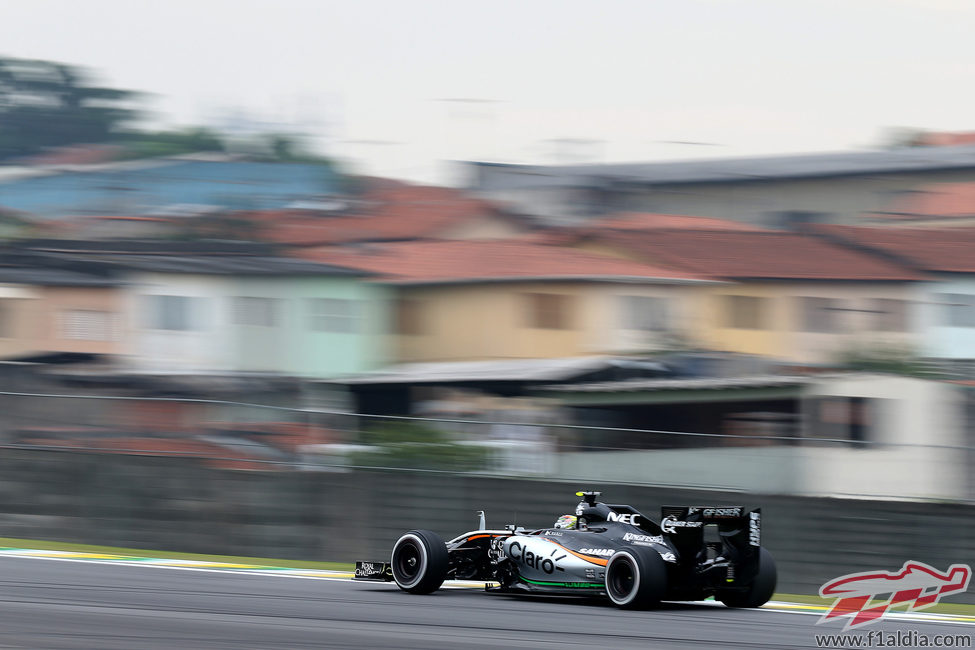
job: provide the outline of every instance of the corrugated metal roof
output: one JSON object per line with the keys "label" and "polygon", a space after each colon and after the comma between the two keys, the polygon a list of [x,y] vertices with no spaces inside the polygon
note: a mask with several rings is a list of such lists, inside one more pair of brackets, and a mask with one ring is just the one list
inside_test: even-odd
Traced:
{"label": "corrugated metal roof", "polygon": [[119,279],[55,268],[0,267],[0,283],[4,283],[37,286],[86,287],[113,287],[123,284]]}
{"label": "corrugated metal roof", "polygon": [[336,276],[367,277],[375,275],[369,271],[293,258],[268,255],[266,251],[258,254],[208,254],[201,250],[182,253],[165,249],[156,254],[141,250],[133,252],[57,249],[48,248],[39,250],[13,250],[8,254],[11,260],[16,260],[16,269],[33,272],[39,278],[47,277],[56,271],[63,273],[70,271],[80,279],[88,270],[94,275],[118,274],[119,271],[134,271],[181,274],[260,276]]}
{"label": "corrugated metal roof", "polygon": [[307,163],[285,163],[219,159],[215,160],[193,159],[168,159],[119,164],[75,166],[70,172],[57,168],[20,168],[0,174],[0,202],[11,208],[50,218],[123,211],[127,214],[144,214],[164,205],[179,204],[201,204],[236,209],[277,210],[300,198],[335,194],[339,176],[327,166]]}
{"label": "corrugated metal roof", "polygon": [[310,262],[293,258],[245,256],[138,255],[84,256],[91,261],[109,262],[123,268],[147,272],[190,274],[236,275],[328,275],[369,276],[369,272],[334,265]]}
{"label": "corrugated metal roof", "polygon": [[815,381],[814,377],[804,376],[764,375],[743,377],[716,377],[673,379],[634,379],[584,384],[542,386],[539,390],[555,392],[620,392],[682,390],[710,390],[794,386],[806,385]]}
{"label": "corrugated metal roof", "polygon": [[612,367],[618,361],[610,357],[573,357],[552,359],[514,359],[460,362],[434,362],[401,364],[373,372],[330,381],[327,383],[360,384],[450,382],[473,381],[560,381],[585,373]]}
{"label": "corrugated metal roof", "polygon": [[975,169],[975,145],[945,147],[912,147],[887,150],[820,153],[641,163],[601,164],[558,166],[537,166],[474,162],[468,163],[478,169],[480,178],[476,188],[480,190],[508,189],[515,186],[531,187],[586,184],[597,179],[608,181],[661,184],[742,182],[791,178],[828,177],[867,174],[917,172],[953,169]]}

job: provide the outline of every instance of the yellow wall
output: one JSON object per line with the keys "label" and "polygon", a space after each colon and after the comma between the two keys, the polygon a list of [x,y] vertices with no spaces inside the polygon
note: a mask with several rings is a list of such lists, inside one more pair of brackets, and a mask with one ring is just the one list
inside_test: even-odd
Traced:
{"label": "yellow wall", "polygon": [[444,239],[490,239],[510,237],[521,234],[525,229],[513,222],[500,217],[489,215],[483,215],[467,220],[449,227],[436,235]]}
{"label": "yellow wall", "polygon": [[[646,348],[655,345],[654,334],[628,332],[620,328],[620,312],[617,297],[625,295],[640,295],[670,298],[674,322],[680,330],[685,328],[687,318],[684,295],[689,288],[681,286],[627,283],[555,282],[513,282],[430,287],[399,287],[399,296],[419,302],[424,328],[422,335],[394,335],[397,362],[524,358],[547,358],[631,352],[638,347]],[[531,327],[529,321],[529,300],[526,293],[556,293],[569,296],[571,301],[571,318],[566,329],[540,329]]]}
{"label": "yellow wall", "polygon": [[[51,287],[43,290],[42,299],[38,305],[41,326],[37,333],[37,345],[40,349],[98,354],[118,354],[128,324],[123,322],[124,314],[119,290],[112,288]],[[106,340],[67,339],[62,329],[62,311],[87,310],[114,314],[114,330]]]}
{"label": "yellow wall", "polygon": [[[890,298],[914,301],[923,299],[915,284],[903,283],[832,281],[800,282],[754,280],[713,284],[689,285],[682,288],[688,304],[686,336],[689,341],[706,349],[767,356],[799,363],[833,363],[842,353],[857,347],[889,347],[912,348],[920,342],[914,332],[878,332],[873,329],[872,300],[876,298]],[[844,327],[829,333],[803,332],[802,296],[839,299],[848,310],[840,314]],[[765,328],[758,330],[732,328],[727,326],[727,296],[749,296],[769,299]],[[574,246],[579,249],[651,264],[655,261],[609,245],[585,240]]]}
{"label": "yellow wall", "polygon": [[[0,308],[4,312],[5,330],[0,337],[0,358],[9,358],[37,352],[75,352],[99,354],[109,354],[118,352],[125,325],[122,321],[122,312],[118,291],[113,288],[39,287],[0,286]],[[116,327],[112,340],[101,341],[65,338],[61,325],[61,312],[68,310],[91,310],[116,314]]]}
{"label": "yellow wall", "polygon": [[0,358],[12,358],[33,351],[31,342],[34,337],[37,325],[36,306],[38,299],[38,292],[29,287],[10,285],[0,285]]}
{"label": "yellow wall", "polygon": [[[802,363],[830,363],[836,361],[839,355],[858,347],[909,347],[916,343],[916,336],[910,329],[910,317],[907,324],[908,332],[876,332],[873,300],[877,298],[890,298],[910,301],[920,299],[915,288],[907,283],[851,282],[769,282],[755,281],[702,287],[694,296],[693,311],[701,316],[693,320],[692,337],[709,349],[761,355]],[[736,295],[768,298],[765,328],[760,330],[737,329],[727,326],[727,297]],[[805,332],[801,297],[831,298],[840,300],[844,311],[838,312],[839,327],[833,332]]]}
{"label": "yellow wall", "polygon": [[[788,352],[788,333],[791,320],[789,300],[783,287],[770,284],[750,283],[706,288],[694,295],[692,310],[700,316],[694,320],[690,333],[691,338],[707,349],[780,357]],[[765,330],[736,329],[727,326],[726,302],[729,296],[737,295],[769,299],[765,313]]]}

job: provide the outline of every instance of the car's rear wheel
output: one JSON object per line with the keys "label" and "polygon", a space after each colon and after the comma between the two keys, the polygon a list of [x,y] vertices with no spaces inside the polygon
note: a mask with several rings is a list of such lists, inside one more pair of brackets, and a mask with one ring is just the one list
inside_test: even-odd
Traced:
{"label": "car's rear wheel", "polygon": [[605,587],[607,595],[613,604],[626,609],[642,609],[657,605],[665,595],[667,587],[667,573],[665,564],[656,551],[635,547],[616,552],[608,561],[605,574]]}
{"label": "car's rear wheel", "polygon": [[720,592],[715,596],[728,607],[739,608],[750,608],[759,607],[767,602],[774,592],[777,581],[777,570],[772,554],[763,547],[759,549],[759,570],[754,580],[746,590]]}
{"label": "car's rear wheel", "polygon": [[445,580],[448,567],[448,555],[445,542],[437,534],[427,530],[411,530],[401,536],[394,545],[391,558],[391,566],[394,580],[402,590],[416,594],[428,594],[437,590]]}

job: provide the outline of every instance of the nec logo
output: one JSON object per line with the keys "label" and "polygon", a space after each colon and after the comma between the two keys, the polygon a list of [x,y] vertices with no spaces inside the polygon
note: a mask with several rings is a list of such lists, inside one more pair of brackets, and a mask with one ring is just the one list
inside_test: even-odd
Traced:
{"label": "nec logo", "polygon": [[608,514],[607,520],[634,525],[639,525],[638,518],[639,520],[639,515],[635,514],[620,514],[613,512]]}

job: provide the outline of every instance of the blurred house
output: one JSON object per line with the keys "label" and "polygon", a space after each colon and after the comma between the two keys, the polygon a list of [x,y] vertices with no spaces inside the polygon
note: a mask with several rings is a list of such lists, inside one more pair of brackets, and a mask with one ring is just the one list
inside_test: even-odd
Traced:
{"label": "blurred house", "polygon": [[818,234],[853,250],[869,252],[925,274],[928,280],[917,285],[918,294],[913,317],[913,329],[919,334],[918,349],[922,356],[949,361],[953,370],[967,377],[975,377],[975,228],[928,228],[920,229],[873,227],[823,226],[813,230]]}
{"label": "blurred house", "polygon": [[421,415],[427,417],[466,417],[485,412],[485,402],[491,402],[491,410],[506,410],[536,387],[645,377],[668,376],[672,371],[668,365],[659,361],[632,357],[587,356],[540,359],[514,359],[403,363],[352,376],[318,381],[312,389],[321,393],[339,387],[349,393],[352,412],[370,415]]}
{"label": "blurred house", "polygon": [[377,273],[377,279],[396,290],[393,358],[398,362],[570,357],[666,349],[673,346],[679,334],[692,328],[686,288],[716,282],[704,273],[658,267],[597,254],[522,241],[489,240],[481,241],[417,241],[356,246],[305,248],[297,253],[306,259]]}
{"label": "blurred house", "polygon": [[586,252],[611,255],[679,272],[703,274],[724,282],[697,286],[689,295],[692,299],[691,317],[684,322],[685,336],[705,349],[760,355],[801,363],[829,364],[856,347],[908,347],[921,341],[911,312],[921,295],[919,285],[927,276],[905,264],[872,253],[857,251],[816,237],[776,231],[646,229],[636,230],[599,228],[584,229],[561,243]]}
{"label": "blurred house", "polygon": [[921,186],[893,197],[889,203],[874,211],[862,214],[859,222],[863,225],[883,225],[903,227],[926,227],[971,226],[975,225],[975,182],[960,182],[958,183],[937,183]]}
{"label": "blurred house", "polygon": [[574,432],[576,449],[564,449],[558,456],[553,474],[598,482],[612,476],[615,481],[687,487],[711,486],[734,491],[846,497],[966,500],[975,496],[973,445],[975,429],[972,389],[967,386],[908,377],[856,374],[809,376],[742,376],[731,378],[648,379],[541,387],[535,394],[554,399],[573,412],[573,422],[652,430],[645,432],[594,429],[587,433]]}
{"label": "blurred house", "polygon": [[[386,362],[385,339],[388,310],[387,289],[368,280],[368,272],[275,256],[267,246],[216,242],[78,242],[54,240],[21,243],[16,250],[23,260],[31,259],[33,275],[44,278],[52,265],[82,265],[111,277],[110,290],[95,294],[83,287],[70,287],[53,297],[58,299],[32,327],[41,332],[57,321],[52,314],[64,312],[62,327],[78,336],[100,336],[108,339],[98,348],[89,341],[83,350],[119,355],[128,368],[148,372],[257,372],[309,377],[325,377],[348,374],[378,367]],[[46,351],[52,346],[39,342],[40,349]],[[25,333],[32,326],[20,325]]]}
{"label": "blurred house", "polygon": [[426,239],[492,239],[518,235],[528,230],[528,223],[507,214],[488,202],[451,188],[415,185],[399,182],[366,179],[364,192],[353,200],[337,201],[327,205],[310,203],[284,210],[242,215],[252,222],[257,239],[298,247],[360,242],[381,242]]}
{"label": "blurred house", "polygon": [[40,265],[35,260],[7,251],[0,254],[0,359],[26,359],[53,353],[73,353],[93,355],[120,354],[127,325],[123,315],[120,278],[87,265],[65,261]]}
{"label": "blurred house", "polygon": [[766,156],[643,163],[595,164],[560,166],[520,165],[477,162],[468,163],[470,189],[477,195],[498,202],[512,210],[560,224],[578,224],[613,212],[632,211],[724,218],[767,227],[786,228],[805,223],[858,223],[861,214],[879,211],[902,194],[933,183],[975,182],[975,145],[968,143],[959,146],[911,147],[872,151]]}
{"label": "blurred house", "polygon": [[302,247],[344,243],[425,239],[486,239],[520,235],[531,227],[527,221],[507,214],[486,201],[474,198],[456,189],[416,185],[383,179],[361,179],[361,191],[353,196],[322,197],[312,194],[297,198],[284,206],[269,210],[235,209],[219,205],[171,203],[142,213],[82,215],[49,221],[43,225],[49,237],[79,239],[227,239],[270,242],[285,246]]}

